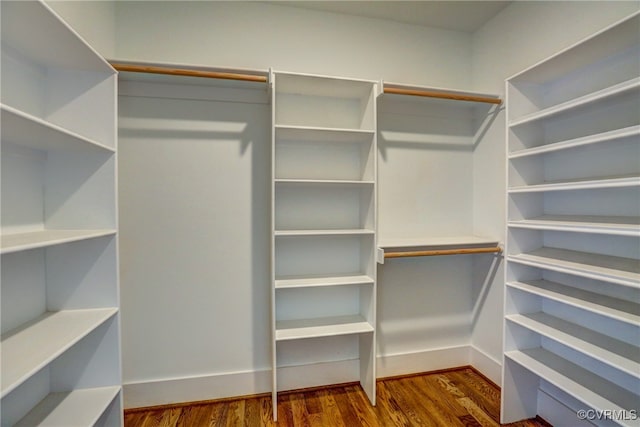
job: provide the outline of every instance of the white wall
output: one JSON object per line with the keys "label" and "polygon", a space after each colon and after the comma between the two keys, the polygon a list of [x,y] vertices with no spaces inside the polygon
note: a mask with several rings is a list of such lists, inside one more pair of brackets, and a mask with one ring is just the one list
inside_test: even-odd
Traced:
{"label": "white wall", "polygon": [[[603,1],[584,2],[568,1],[516,1],[506,8],[473,35],[472,47],[473,86],[475,90],[503,94],[505,79],[573,44],[639,9],[640,2],[634,1],[623,2]],[[474,227],[477,234],[500,236],[504,242],[505,222],[505,116],[503,111],[491,125],[482,143],[478,144],[474,154]],[[476,279],[474,283],[474,294],[476,309],[472,344],[496,363],[500,363],[502,346],[503,282],[502,262],[500,270],[493,279],[488,279],[483,272],[486,268],[486,260],[478,259],[476,265]],[[494,381],[499,382],[495,369],[486,372]]]}
{"label": "white wall", "polygon": [[[142,176],[148,166],[138,140],[121,137],[122,306],[125,406],[164,403],[177,399],[192,400],[218,397],[223,387],[228,395],[268,391],[268,336],[265,328],[269,323],[268,248],[247,253],[253,248],[262,248],[261,240],[269,235],[257,219],[268,219],[269,205],[257,184],[271,160],[265,150],[269,140],[255,141],[248,153],[217,149],[205,179],[197,178],[204,188],[198,190],[217,198],[225,210],[231,206],[230,193],[242,195],[237,217],[225,216],[218,222],[193,220],[221,233],[219,241],[199,242],[194,261],[178,254],[172,262],[166,251],[188,252],[190,246],[173,230],[171,220],[163,220],[168,231],[155,239],[145,223],[138,231],[135,224],[145,218],[133,216],[138,208],[183,217],[188,213],[164,205],[161,189],[154,189],[157,199],[139,200],[137,187],[163,181],[172,201],[189,204],[188,187],[180,188],[162,176],[163,169],[177,172],[208,153],[191,142],[169,140],[155,133],[163,158],[153,159],[153,174]],[[116,58],[162,62],[306,72],[460,88],[471,85],[470,38],[467,34],[290,7],[241,2],[178,2],[121,2],[116,5]],[[394,356],[382,361],[380,375],[468,364],[467,349],[470,337],[470,258],[399,260],[380,269],[378,355]],[[401,190],[419,205],[412,220],[424,231],[450,232],[454,222],[471,229],[470,192],[470,185],[460,186],[465,190],[451,197],[432,179],[435,169],[452,176],[471,178],[471,143],[463,150],[456,146],[434,152],[387,142],[383,178],[394,179],[392,169],[406,171],[407,158],[420,169],[421,179],[406,179]],[[442,217],[431,195],[453,204],[459,213],[446,231],[425,221],[424,215]],[[357,365],[352,363],[327,366],[320,371],[319,381],[345,381],[357,379]],[[246,122],[247,112],[254,107],[231,103],[228,109],[210,110],[211,116]],[[220,245],[233,240],[222,259],[211,255],[208,265],[201,257],[207,253],[216,254]],[[160,256],[140,254],[146,249],[129,247],[138,239],[149,244]],[[278,383],[287,384],[290,377],[310,377],[313,371],[305,370],[289,375],[285,369]],[[335,348],[335,360],[354,358],[350,347]],[[429,133],[422,117],[406,118],[416,125],[412,131]],[[196,111],[193,105],[176,106],[169,110],[183,121],[182,111]],[[205,189],[209,182],[225,182],[228,193]],[[131,109],[131,100],[123,100],[121,118],[145,108]],[[166,102],[139,101],[157,113]],[[194,205],[195,209],[214,213],[216,203]],[[192,155],[173,151],[174,144],[195,150]],[[181,284],[174,271],[191,272]],[[205,278],[210,287],[198,285],[197,276]],[[392,129],[397,122],[387,117],[384,122]],[[161,349],[178,341],[180,348]],[[436,355],[426,359],[422,354],[431,351]],[[178,219],[179,228],[189,226]],[[252,175],[254,185],[245,182]],[[212,306],[206,313],[203,305]]]}
{"label": "white wall", "polygon": [[94,0],[90,1],[50,0],[46,0],[46,3],[56,12],[97,51],[104,57],[109,58],[113,56],[115,52],[115,3],[111,1]]}
{"label": "white wall", "polygon": [[236,68],[267,69],[271,67],[277,70],[345,76],[373,80],[383,79],[398,82],[467,88],[471,85],[470,66],[470,38],[468,34],[366,18],[251,2],[218,1],[174,2],[126,1],[117,3],[116,55],[120,59],[186,63]]}

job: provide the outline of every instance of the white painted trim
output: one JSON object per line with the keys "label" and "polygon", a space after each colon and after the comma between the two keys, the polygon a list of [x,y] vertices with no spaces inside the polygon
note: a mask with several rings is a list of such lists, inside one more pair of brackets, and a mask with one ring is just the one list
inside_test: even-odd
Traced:
{"label": "white painted trim", "polygon": [[[198,401],[259,394],[271,392],[271,369],[225,373],[132,383],[123,384],[124,409],[177,403]],[[359,377],[359,360],[348,360],[305,365],[278,367],[278,391],[298,389],[315,386],[357,381]]]}
{"label": "white painted trim", "polygon": [[[185,402],[189,402],[258,394],[271,392],[271,369],[214,374],[209,375],[127,383],[123,385],[124,409]],[[469,365],[472,348],[467,345],[377,357],[377,378],[431,371]],[[359,381],[359,361],[355,359],[306,365],[278,367],[278,385],[279,391],[296,389],[315,386]]]}
{"label": "white painted trim", "polygon": [[399,354],[383,356],[378,356],[377,365],[377,376],[380,378],[452,368],[460,366],[465,366],[470,364],[470,346],[466,345],[428,350],[417,352]]}
{"label": "white painted trim", "polygon": [[499,386],[502,384],[502,365],[501,361],[496,360],[485,352],[474,346],[471,346],[470,353],[470,365]]}

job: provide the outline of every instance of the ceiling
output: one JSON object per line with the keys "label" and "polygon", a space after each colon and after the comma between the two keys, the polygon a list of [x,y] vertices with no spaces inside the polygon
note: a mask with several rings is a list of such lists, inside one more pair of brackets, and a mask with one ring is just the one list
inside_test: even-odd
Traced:
{"label": "ceiling", "polygon": [[482,0],[470,1],[415,1],[393,0],[380,1],[372,0],[360,0],[358,1],[271,1],[271,3],[286,6],[303,8],[307,9],[390,20],[405,23],[473,33],[512,2],[510,1],[486,1]]}

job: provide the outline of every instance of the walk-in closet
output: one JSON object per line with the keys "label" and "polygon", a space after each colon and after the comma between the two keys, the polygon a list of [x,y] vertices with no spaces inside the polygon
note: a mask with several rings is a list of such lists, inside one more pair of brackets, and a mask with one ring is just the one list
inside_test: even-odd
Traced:
{"label": "walk-in closet", "polygon": [[640,426],[640,1],[335,1],[1,1],[1,287],[1,426],[296,425],[467,425]]}

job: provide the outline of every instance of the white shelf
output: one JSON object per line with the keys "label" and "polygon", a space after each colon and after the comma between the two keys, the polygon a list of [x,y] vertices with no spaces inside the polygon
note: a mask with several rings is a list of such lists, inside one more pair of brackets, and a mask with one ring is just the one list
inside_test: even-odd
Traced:
{"label": "white shelf", "polygon": [[[598,425],[622,424],[640,426],[640,420],[618,419],[633,410],[640,410],[640,391],[635,385],[640,379],[640,344],[626,337],[637,336],[640,326],[640,261],[635,250],[640,233],[640,217],[633,201],[640,188],[638,168],[634,162],[640,131],[637,111],[640,86],[638,63],[640,13],[636,12],[582,41],[507,79],[507,240],[505,274],[505,325],[512,332],[503,337],[504,354],[501,423],[511,423],[542,414],[553,425],[567,425],[569,413],[583,408],[617,414],[616,419],[599,418],[590,421]],[[563,284],[544,280],[554,277]],[[562,348],[555,354],[547,349]],[[613,383],[622,381],[627,389]]]}
{"label": "white shelf", "polygon": [[[2,14],[1,37],[3,43],[18,51],[24,56],[37,63],[45,65],[67,69],[114,72],[108,62],[102,58],[70,27],[62,20],[58,18],[44,2],[28,1],[2,2]],[[40,37],[41,33],[47,36]],[[37,34],[33,36],[36,28]]]}
{"label": "white shelf", "polygon": [[280,341],[301,339],[355,334],[372,333],[375,329],[361,315],[350,315],[348,316],[339,316],[326,318],[279,321],[276,322],[276,341]]}
{"label": "white shelf", "polygon": [[508,256],[508,261],[575,275],[606,281],[636,288],[640,288],[640,262],[634,259],[610,256],[562,249],[544,247],[531,252]]}
{"label": "white shelf", "polygon": [[623,300],[592,292],[579,289],[554,282],[543,280],[536,280],[534,281],[528,281],[508,282],[507,287],[516,289],[551,300],[555,301],[593,313],[635,326],[640,324],[640,304],[632,301]]}
{"label": "white shelf", "polygon": [[4,254],[46,247],[68,243],[112,235],[116,235],[116,231],[111,229],[103,230],[58,230],[50,229],[39,231],[2,235],[1,248],[1,253]]}
{"label": "white shelf", "polygon": [[375,230],[366,229],[331,229],[327,230],[277,230],[274,232],[274,236],[279,237],[302,236],[331,236],[354,235],[370,235],[375,233]]}
{"label": "white shelf", "polygon": [[550,230],[576,232],[634,236],[640,236],[640,218],[634,217],[598,216],[544,215],[539,217],[508,222],[508,227],[544,230]]}
{"label": "white shelf", "polygon": [[300,276],[276,278],[275,283],[275,289],[288,289],[314,287],[338,286],[355,285],[373,285],[374,281],[372,277],[365,275],[358,274],[354,275],[326,276],[316,276],[312,277],[306,276]]}
{"label": "white shelf", "polygon": [[617,140],[636,136],[640,136],[640,125],[623,128],[573,139],[552,143],[530,148],[514,151],[509,154],[509,159],[513,159],[538,155],[577,147],[590,145],[605,142],[612,142]]}
{"label": "white shelf", "polygon": [[316,185],[373,185],[375,181],[365,180],[367,181],[351,180],[334,180],[312,179],[286,179],[278,178],[274,180],[276,185],[280,184],[281,185],[291,184],[296,185],[303,185],[307,184]]}
{"label": "white shelf", "polygon": [[31,427],[35,426],[46,427],[78,425],[76,426],[90,426],[95,424],[120,391],[120,386],[94,388],[74,390],[70,392],[58,392],[50,394],[17,423],[15,427]]}
{"label": "white shelf", "polygon": [[30,322],[2,336],[1,356],[2,372],[1,385],[3,397],[31,376],[55,359],[61,354],[118,312],[118,308],[103,308],[101,309],[67,310],[56,312],[49,312]]}
{"label": "white shelf", "polygon": [[308,126],[295,126],[277,125],[275,128],[277,139],[288,140],[313,141],[352,142],[357,142],[370,141],[375,134],[375,131],[371,130],[353,129],[331,128]]}
{"label": "white shelf", "polygon": [[2,128],[2,141],[25,146],[32,148],[46,150],[76,150],[89,149],[113,153],[113,149],[89,138],[83,136],[59,126],[48,122],[39,118],[6,105],[0,104]]}
{"label": "white shelf", "polygon": [[276,85],[276,96],[284,94],[290,94],[312,96],[361,99],[366,97],[370,94],[372,86],[377,82],[368,80],[356,79],[310,74],[274,71],[277,80]]}
{"label": "white shelf", "polygon": [[[505,357],[517,363],[592,408],[603,411],[619,411],[636,409],[639,396],[632,393],[583,368],[541,348],[505,352]],[[620,420],[621,424],[627,426],[637,426],[639,422]]]}
{"label": "white shelf", "polygon": [[517,193],[538,192],[557,191],[609,188],[640,186],[640,176],[616,176],[597,178],[588,178],[538,184],[513,187],[509,188],[508,192],[512,194]]}
{"label": "white shelf", "polygon": [[379,237],[378,243],[378,247],[385,249],[418,248],[431,249],[459,248],[493,246],[498,246],[499,241],[495,239],[485,237],[469,235],[463,236],[431,237],[390,238]]}
{"label": "white shelf", "polygon": [[640,77],[629,80],[578,98],[526,115],[510,122],[509,125],[512,128],[547,118],[554,117],[565,113],[569,113],[581,108],[593,105],[597,103],[610,100],[617,96],[639,91],[640,89]]}
{"label": "white shelf", "polygon": [[630,375],[640,379],[640,361],[638,357],[640,353],[640,348],[599,333],[584,327],[544,313],[536,313],[508,315],[504,317],[510,321],[538,334],[559,342],[594,359],[604,363]]}

